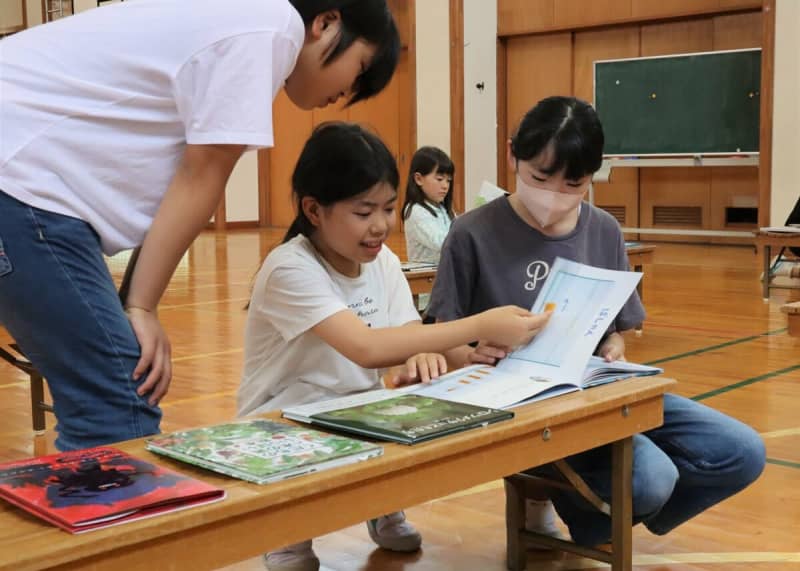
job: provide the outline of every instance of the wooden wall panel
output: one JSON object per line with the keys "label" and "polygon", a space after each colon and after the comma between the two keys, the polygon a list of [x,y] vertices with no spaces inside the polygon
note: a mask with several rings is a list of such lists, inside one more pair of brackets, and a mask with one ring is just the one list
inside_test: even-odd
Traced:
{"label": "wooden wall panel", "polygon": [[279,143],[269,151],[268,157],[270,162],[269,171],[270,178],[268,198],[269,202],[270,226],[289,227],[295,216],[291,192],[291,175],[298,157],[313,128],[313,113],[298,108],[291,102],[285,92],[281,91],[273,104],[274,130],[274,139]]}
{"label": "wooden wall panel", "polygon": [[[684,168],[640,168],[640,223],[642,228],[655,228],[666,229],[673,228],[709,230],[711,226],[710,207],[710,192],[711,174],[710,169],[688,167]],[[700,207],[702,211],[700,224],[695,226],[684,224],[671,225],[654,223],[654,211],[655,207]],[[676,240],[674,236],[663,236],[643,234],[643,238],[652,241],[665,241]],[[707,242],[708,238],[687,236],[678,238],[682,241]]]}
{"label": "wooden wall panel", "polygon": [[[635,228],[639,226],[640,221],[639,210],[639,168],[618,168],[612,170],[609,183],[594,183],[594,202],[597,206],[611,210],[624,209],[624,220],[620,221],[622,226]],[[638,239],[638,235],[626,235],[626,239],[633,240]]]}
{"label": "wooden wall panel", "polygon": [[575,96],[593,103],[593,61],[601,60],[639,57],[639,26],[625,26],[600,30],[584,31],[574,33],[573,83]]}
{"label": "wooden wall panel", "polygon": [[762,17],[761,12],[748,12],[744,13],[713,17],[713,50],[721,50],[756,48],[761,47],[762,25]]}
{"label": "wooden wall panel", "polygon": [[714,23],[712,18],[700,18],[700,19],[641,26],[641,56],[652,56],[710,51],[714,48],[713,41]]}
{"label": "wooden wall panel", "polygon": [[719,8],[719,0],[632,0],[632,13],[633,17],[651,19],[695,14],[706,11],[712,11]]}
{"label": "wooden wall panel", "polygon": [[632,15],[631,0],[559,0],[555,2],[554,17],[554,27],[570,27],[577,28],[607,23],[607,22],[630,19]]}
{"label": "wooden wall panel", "polygon": [[[710,218],[711,228],[717,230],[751,231],[758,228],[757,219],[751,223],[737,223],[726,219],[726,212],[728,208],[741,209],[756,209],[758,205],[758,167],[715,167],[710,169],[711,173]],[[750,244],[754,241],[750,238],[713,237],[711,242],[720,243]]]}
{"label": "wooden wall panel", "polygon": [[27,22],[26,5],[25,0],[4,0],[0,5],[0,35],[11,34],[22,30],[27,27]]}
{"label": "wooden wall panel", "polygon": [[718,0],[719,4],[719,8],[724,10],[731,9],[751,8],[753,9],[760,10],[763,4],[762,0]]}
{"label": "wooden wall panel", "polygon": [[[507,115],[506,138],[510,136],[525,113],[544,97],[555,95],[569,95],[573,93],[572,78],[572,33],[559,33],[508,39],[506,50],[507,59],[506,68],[508,84],[506,95],[506,111]],[[509,170],[507,174],[508,190],[512,192],[515,186],[514,174]]]}
{"label": "wooden wall panel", "polygon": [[498,0],[498,35],[502,36],[509,35],[527,33],[533,30],[540,30],[554,27],[554,12],[555,0]]}

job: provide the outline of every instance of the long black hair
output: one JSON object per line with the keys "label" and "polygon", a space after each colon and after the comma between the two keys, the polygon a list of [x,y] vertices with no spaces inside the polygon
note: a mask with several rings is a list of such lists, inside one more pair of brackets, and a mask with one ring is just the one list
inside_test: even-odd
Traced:
{"label": "long black hair", "polygon": [[573,97],[553,96],[542,100],[526,113],[511,140],[511,150],[514,157],[519,160],[527,161],[539,155],[549,144],[553,145],[553,162],[542,170],[549,175],[560,171],[565,167],[565,179],[570,180],[578,180],[597,171],[601,167],[604,136],[601,123],[594,109],[586,102]]}
{"label": "long black hair", "polygon": [[314,227],[303,212],[301,200],[305,197],[312,197],[323,207],[361,194],[381,182],[386,183],[396,190],[400,181],[397,166],[390,151],[378,136],[365,130],[357,124],[341,122],[328,122],[318,126],[305,144],[296,164],[292,177],[292,187],[297,215],[283,239],[284,243],[301,234],[310,237],[314,231]]}
{"label": "long black hair", "polygon": [[414,180],[414,173],[426,176],[434,172],[451,177],[449,190],[442,203],[450,219],[454,219],[454,213],[452,209],[453,193],[453,179],[455,170],[453,162],[447,154],[439,148],[431,146],[425,146],[418,149],[413,156],[410,164],[404,203],[402,210],[402,216],[404,220],[408,218],[414,205],[419,205],[426,209],[432,214],[438,216],[437,212],[431,207],[422,189]]}
{"label": "long black hair", "polygon": [[301,16],[306,27],[317,15],[330,10],[338,10],[341,15],[341,32],[336,46],[328,55],[324,64],[332,62],[357,40],[362,39],[377,48],[369,68],[358,76],[353,87],[353,94],[349,101],[348,106],[376,95],[389,83],[395,71],[399,57],[401,46],[397,27],[385,0],[289,0]]}

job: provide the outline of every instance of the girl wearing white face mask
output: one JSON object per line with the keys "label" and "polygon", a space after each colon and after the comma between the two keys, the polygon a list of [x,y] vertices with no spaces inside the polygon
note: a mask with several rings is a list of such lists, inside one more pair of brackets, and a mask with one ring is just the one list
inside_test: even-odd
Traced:
{"label": "girl wearing white face mask", "polygon": [[[625,270],[629,268],[621,228],[611,215],[582,200],[592,176],[601,166],[604,137],[600,122],[591,105],[571,97],[552,97],[542,100],[524,116],[508,147],[508,162],[516,173],[516,192],[509,197],[496,199],[455,219],[444,244],[428,311],[438,322],[459,319],[503,304],[532,307],[556,256],[607,269]],[[764,446],[759,436],[748,426],[691,400],[667,394],[664,403],[664,426],[634,438],[633,518],[657,534],[663,534],[754,482],[764,467]],[[593,546],[610,540],[610,518],[567,493],[556,492],[551,498],[575,542]],[[601,498],[610,501],[611,448],[603,447],[565,459]],[[615,320],[596,352],[609,360],[624,358],[625,343],[621,333],[644,320],[644,309],[635,291]],[[475,362],[492,364],[506,355],[506,349],[481,342],[476,349],[465,345],[445,353],[452,367]],[[530,531],[558,535],[551,502],[541,501],[528,504],[525,523]]]}

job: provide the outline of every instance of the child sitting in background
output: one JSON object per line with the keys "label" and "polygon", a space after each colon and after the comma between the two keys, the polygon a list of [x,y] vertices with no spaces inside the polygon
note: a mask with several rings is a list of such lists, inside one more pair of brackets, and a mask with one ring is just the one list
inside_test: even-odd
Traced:
{"label": "child sitting in background", "polygon": [[[534,315],[519,307],[501,307],[446,324],[422,325],[398,259],[384,244],[396,220],[398,173],[392,154],[378,137],[353,124],[331,123],[317,127],[301,152],[291,180],[298,214],[280,246],[270,252],[256,278],[246,324],[244,371],[238,397],[239,415],[265,412],[380,388],[380,368],[405,365],[393,383],[428,381],[447,370],[442,351],[479,339],[488,339],[494,344],[512,346],[528,342],[547,321],[548,315]],[[400,511],[367,521],[369,536],[381,547],[395,551],[416,551],[421,545],[421,536],[406,520]],[[320,564],[309,540],[265,554],[265,563],[269,571],[316,571]]]}
{"label": "child sitting in background", "polygon": [[418,149],[412,158],[409,170],[405,200],[402,211],[408,260],[412,262],[424,262],[438,264],[441,248],[455,216],[452,209],[454,165],[446,153],[436,147],[426,146]]}

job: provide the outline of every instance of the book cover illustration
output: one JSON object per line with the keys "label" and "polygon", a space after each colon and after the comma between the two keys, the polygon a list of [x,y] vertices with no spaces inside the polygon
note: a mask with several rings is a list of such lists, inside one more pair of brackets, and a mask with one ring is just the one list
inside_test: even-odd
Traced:
{"label": "book cover illustration", "polygon": [[378,445],[341,436],[323,433],[313,429],[260,419],[255,419],[194,429],[156,437],[149,440],[146,445],[149,450],[166,455],[222,473],[257,483],[266,483],[309,472],[314,468],[320,469],[363,459],[382,454],[382,448]]}
{"label": "book cover illustration", "polygon": [[475,405],[409,393],[391,398],[347,408],[329,411],[312,415],[312,420],[323,423],[327,426],[358,429],[378,437],[390,438],[394,437],[406,442],[415,442],[485,424],[511,418],[513,413]]}
{"label": "book cover illustration", "polygon": [[67,452],[0,464],[0,496],[12,503],[72,533],[86,531],[185,507],[224,498],[224,490],[134,457],[110,447],[99,447],[90,449]]}

